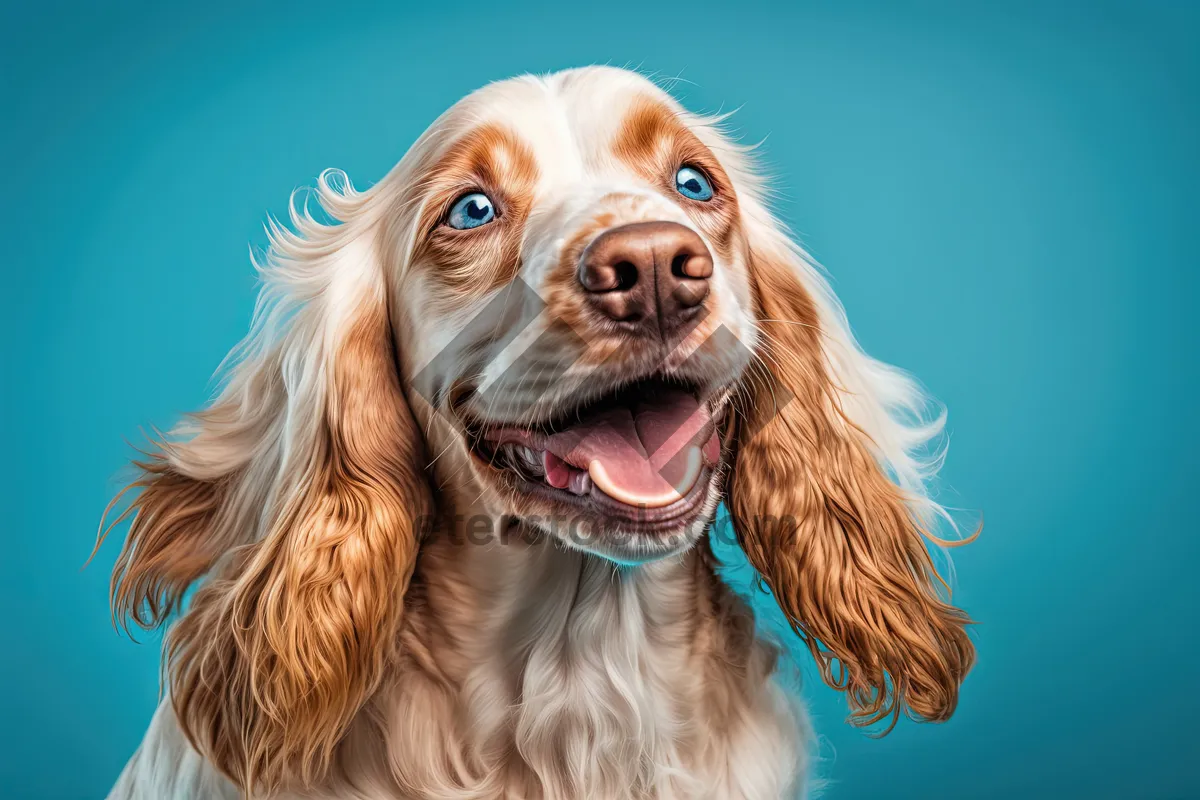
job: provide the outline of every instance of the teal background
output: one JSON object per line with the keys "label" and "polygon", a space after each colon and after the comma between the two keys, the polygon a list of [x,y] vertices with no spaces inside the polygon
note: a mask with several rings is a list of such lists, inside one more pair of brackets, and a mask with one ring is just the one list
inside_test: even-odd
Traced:
{"label": "teal background", "polygon": [[696,110],[739,109],[733,121],[748,142],[766,138],[765,155],[783,190],[779,210],[828,269],[869,352],[910,369],[950,408],[951,445],[941,499],[986,519],[983,538],[955,554],[959,600],[978,620],[979,665],[966,682],[958,715],[942,727],[907,723],[879,742],[844,724],[842,698],[807,678],[830,798],[1199,798],[1198,760],[1197,483],[1197,191],[1200,186],[1198,6],[1184,3],[655,3],[616,0],[589,4],[456,3],[443,9],[394,3],[22,4],[0,10],[0,125],[3,238],[2,390],[4,515],[0,591],[7,622],[0,654],[0,797],[100,798],[138,742],[157,699],[157,637],[137,646],[113,632],[106,608],[107,573],[118,549],[114,541],[83,571],[98,520],[143,425],[165,426],[207,397],[207,377],[248,325],[255,291],[247,244],[262,246],[265,214],[285,212],[288,193],[335,165],[363,185],[379,179],[439,111],[484,81],[604,61],[685,78],[677,92]]}

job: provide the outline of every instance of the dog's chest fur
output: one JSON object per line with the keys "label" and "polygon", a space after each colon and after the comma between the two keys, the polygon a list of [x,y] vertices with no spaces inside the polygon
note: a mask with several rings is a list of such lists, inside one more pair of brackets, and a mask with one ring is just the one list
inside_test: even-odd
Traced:
{"label": "dog's chest fur", "polygon": [[[448,798],[551,800],[654,798],[658,800],[760,800],[799,797],[804,777],[805,719],[773,679],[776,651],[755,638],[750,612],[717,578],[706,550],[628,571],[554,547],[453,547],[428,544],[409,596],[399,664],[360,715],[340,747],[338,761],[328,784],[314,791],[283,794],[287,799],[389,800]],[[189,747],[166,701],[111,796],[126,798],[238,798],[235,789]]]}
{"label": "dog's chest fur", "polygon": [[419,584],[420,610],[409,627],[405,650],[412,654],[408,667],[380,697],[375,736],[388,740],[387,754],[405,796],[571,798],[773,798],[790,796],[802,767],[801,718],[771,678],[776,652],[754,638],[752,616],[716,577],[706,551],[696,551],[680,559],[622,571],[605,562],[549,546],[430,550],[426,580]]}

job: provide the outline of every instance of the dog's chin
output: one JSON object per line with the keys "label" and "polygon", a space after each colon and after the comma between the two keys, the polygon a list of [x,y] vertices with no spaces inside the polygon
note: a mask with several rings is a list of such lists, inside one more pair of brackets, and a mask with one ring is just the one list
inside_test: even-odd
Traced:
{"label": "dog's chin", "polygon": [[713,517],[720,495],[717,486],[718,470],[705,467],[703,474],[691,491],[671,505],[655,508],[640,508],[618,503],[595,488],[586,496],[554,497],[549,490],[535,484],[525,487],[526,491],[518,496],[514,516],[569,549],[581,551],[628,567],[677,555],[687,551],[703,536]]}

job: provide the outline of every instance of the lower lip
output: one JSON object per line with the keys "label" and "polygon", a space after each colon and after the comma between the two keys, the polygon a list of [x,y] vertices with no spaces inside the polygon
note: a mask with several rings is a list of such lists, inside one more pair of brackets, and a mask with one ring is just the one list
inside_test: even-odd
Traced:
{"label": "lower lip", "polygon": [[640,507],[623,503],[605,494],[594,486],[589,494],[580,496],[539,483],[530,482],[513,476],[509,478],[522,493],[536,497],[587,515],[589,521],[604,519],[626,530],[633,530],[648,535],[677,530],[679,526],[693,520],[703,505],[712,479],[713,469],[706,465],[702,468],[699,478],[686,495],[669,505],[652,508]]}

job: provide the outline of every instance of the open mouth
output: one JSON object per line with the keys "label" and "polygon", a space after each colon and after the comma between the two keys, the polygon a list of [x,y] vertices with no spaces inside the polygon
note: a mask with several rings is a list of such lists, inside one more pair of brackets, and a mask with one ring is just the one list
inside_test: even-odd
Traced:
{"label": "open mouth", "polygon": [[531,427],[480,424],[468,427],[468,441],[474,455],[509,481],[518,490],[642,527],[663,528],[688,518],[703,504],[713,470],[719,462],[721,446],[719,431],[723,403],[701,399],[694,388],[657,378],[644,379],[578,407],[566,409],[554,419]]}

